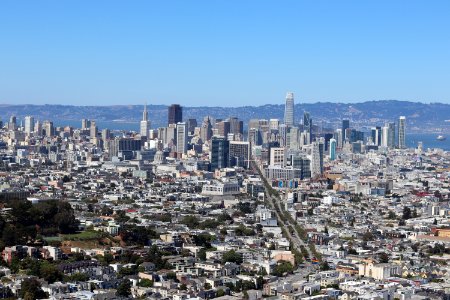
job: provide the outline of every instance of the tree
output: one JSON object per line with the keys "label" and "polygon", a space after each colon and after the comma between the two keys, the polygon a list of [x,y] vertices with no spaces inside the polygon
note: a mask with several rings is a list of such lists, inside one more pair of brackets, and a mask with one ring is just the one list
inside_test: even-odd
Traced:
{"label": "tree", "polygon": [[293,272],[293,268],[294,269],[291,263],[286,261],[282,261],[274,268],[273,273],[273,275],[280,277],[281,277]]}
{"label": "tree", "polygon": [[403,210],[403,212],[402,219],[405,220],[410,219],[411,217],[411,210],[410,208],[405,206]]}
{"label": "tree", "polygon": [[200,223],[198,218],[196,216],[192,215],[186,215],[181,221],[182,224],[186,225],[190,228],[194,228],[198,227]]}
{"label": "tree", "polygon": [[75,274],[68,276],[67,275],[64,279],[65,282],[74,282],[72,281],[79,282],[84,282],[89,280],[89,275],[85,273],[75,273]]}
{"label": "tree", "polygon": [[21,288],[19,294],[20,297],[26,299],[41,299],[46,298],[48,297],[46,293],[41,289],[41,285],[40,282],[33,278],[28,278],[23,280],[21,284]]}
{"label": "tree", "polygon": [[116,293],[117,296],[125,297],[129,297],[131,293],[131,284],[130,280],[126,279],[124,279],[119,285],[117,288]]}
{"label": "tree", "polygon": [[330,270],[330,267],[327,261],[323,261],[320,266],[320,270],[322,271],[326,271]]}
{"label": "tree", "polygon": [[144,287],[152,287],[153,285],[153,281],[149,279],[143,278],[145,279],[141,279],[139,282],[139,286]]}
{"label": "tree", "polygon": [[56,281],[62,280],[63,276],[62,274],[57,267],[53,264],[46,262],[42,262],[40,266],[40,277],[42,277],[42,278],[50,283],[52,283]]}
{"label": "tree", "polygon": [[379,261],[381,263],[388,263],[389,261],[389,257],[387,253],[383,252],[378,255]]}
{"label": "tree", "polygon": [[370,231],[366,231],[363,236],[363,241],[372,241],[374,240],[374,236],[373,235]]}
{"label": "tree", "polygon": [[216,297],[220,297],[225,296],[225,293],[223,289],[218,289],[216,295]]}
{"label": "tree", "polygon": [[249,290],[256,289],[255,283],[253,281],[243,280],[241,285],[241,289],[244,291]]}
{"label": "tree", "polygon": [[201,261],[205,261],[206,259],[206,251],[205,249],[201,249],[198,253],[198,256],[197,256]]}
{"label": "tree", "polygon": [[393,211],[389,210],[388,215],[388,219],[392,219],[390,220],[396,219],[396,215]]}
{"label": "tree", "polygon": [[236,253],[235,250],[231,250],[229,251],[224,253],[222,257],[222,263],[231,262],[238,264],[240,264],[244,261],[243,260],[240,254]]}
{"label": "tree", "polygon": [[256,280],[256,288],[258,289],[262,289],[264,284],[264,280],[262,276],[258,276]]}

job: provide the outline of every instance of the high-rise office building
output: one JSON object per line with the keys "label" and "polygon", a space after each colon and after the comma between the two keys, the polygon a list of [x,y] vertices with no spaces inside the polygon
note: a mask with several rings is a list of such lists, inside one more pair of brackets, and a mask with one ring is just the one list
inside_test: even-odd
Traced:
{"label": "high-rise office building", "polygon": [[310,113],[305,111],[304,113],[303,120],[303,125],[304,129],[308,134],[309,132],[309,142],[307,143],[311,143],[312,141],[312,120],[310,116]]}
{"label": "high-rise office building", "polygon": [[193,134],[195,130],[195,129],[198,125],[197,123],[197,119],[193,118],[189,118],[191,119],[188,119],[187,123],[188,131],[190,134]]}
{"label": "high-rise office building", "polygon": [[34,132],[34,127],[35,123],[34,122],[34,118],[31,116],[26,116],[25,119],[25,126],[24,130],[27,135],[32,134],[30,133]]}
{"label": "high-rise office building", "polygon": [[377,126],[378,127],[372,127],[371,130],[371,136],[373,145],[379,146],[382,144],[382,140],[381,135],[382,135],[382,131],[381,127]]}
{"label": "high-rise office building", "polygon": [[335,138],[337,142],[337,148],[341,149],[343,144],[342,145],[343,138],[343,134],[342,129],[337,129],[335,133]]}
{"label": "high-rise office building", "polygon": [[81,122],[81,129],[84,130],[90,129],[91,121],[88,119],[82,119]]}
{"label": "high-rise office building", "polygon": [[8,127],[9,130],[16,130],[17,128],[17,121],[16,116],[12,115],[9,120]]}
{"label": "high-rise office building", "polygon": [[230,122],[228,121],[221,121],[217,123],[216,124],[216,125],[219,137],[220,136],[227,137],[230,132]]}
{"label": "high-rise office building", "polygon": [[101,133],[103,142],[106,143],[106,141],[108,141],[110,139],[111,135],[111,133],[109,129],[103,129]]}
{"label": "high-rise office building", "polygon": [[388,147],[389,130],[389,128],[386,123],[386,125],[382,127],[382,135],[381,146],[386,147]]}
{"label": "high-rise office building", "polygon": [[97,128],[96,123],[95,121],[91,121],[90,124],[90,138],[93,139],[97,138],[98,132],[98,126]]}
{"label": "high-rise office building", "polygon": [[[205,117],[202,123],[202,125],[200,129],[200,136],[203,142],[204,143],[210,140],[213,134],[211,120],[209,116],[207,117]],[[223,135],[221,135],[225,137],[227,136]]]}
{"label": "high-rise office building", "polygon": [[332,138],[329,142],[329,157],[331,161],[335,160],[336,158],[336,151],[337,143],[336,139]]}
{"label": "high-rise office building", "polygon": [[279,142],[281,147],[285,147],[287,144],[287,139],[288,129],[289,127],[285,124],[280,124],[278,134],[279,132]]}
{"label": "high-rise office building", "polygon": [[[345,140],[351,138],[345,133],[347,133],[347,129],[351,128],[350,127],[350,121],[348,119],[344,119],[343,121],[342,119],[342,141],[344,142]],[[344,144],[343,142],[342,144]]]}
{"label": "high-rise office building", "polygon": [[398,148],[402,149],[406,148],[406,120],[405,116],[400,116],[398,126]]}
{"label": "high-rise office building", "polygon": [[270,166],[279,166],[284,167],[286,163],[286,158],[287,152],[285,148],[283,147],[271,147],[270,150],[270,154],[269,152],[270,157],[269,162],[270,160]]}
{"label": "high-rise office building", "polygon": [[230,159],[229,162],[229,166],[237,166],[247,168],[249,167],[250,159],[250,146],[249,142],[237,141],[230,141],[229,144],[229,155]]}
{"label": "high-rise office building", "polygon": [[387,124],[388,130],[387,146],[390,148],[394,148],[395,146],[395,123],[391,122]]}
{"label": "high-rise office building", "polygon": [[48,137],[50,137],[54,135],[54,129],[53,122],[46,120],[45,122],[44,120],[42,127],[43,127],[44,135]]}
{"label": "high-rise office building", "polygon": [[232,133],[235,135],[242,135],[243,133],[243,121],[238,119],[237,117],[231,117],[228,119],[230,126],[230,133]]}
{"label": "high-rise office building", "polygon": [[321,171],[321,163],[320,146],[318,141],[314,141],[311,145],[311,176],[314,177],[320,176],[322,172]]}
{"label": "high-rise office building", "polygon": [[289,128],[287,136],[286,145],[287,148],[293,150],[298,150],[300,145],[299,140],[300,142],[300,132],[298,127],[293,127]]}
{"label": "high-rise office building", "polygon": [[212,137],[211,144],[210,160],[211,164],[211,171],[215,171],[214,170],[228,167],[229,159],[229,141],[227,140],[223,137]]}
{"label": "high-rise office building", "polygon": [[42,134],[43,128],[42,129],[42,124],[38,119],[35,123],[34,130],[35,134],[39,136],[43,135]]}
{"label": "high-rise office building", "polygon": [[248,133],[248,141],[250,142],[251,146],[254,146],[261,145],[261,134],[259,130],[260,129],[254,128],[249,128]]}
{"label": "high-rise office building", "polygon": [[168,109],[168,124],[177,124],[181,122],[182,122],[182,107],[178,104],[172,104]]}
{"label": "high-rise office building", "polygon": [[287,93],[285,104],[284,123],[286,126],[290,127],[294,126],[294,95],[292,92],[288,92],[290,93]]}
{"label": "high-rise office building", "polygon": [[384,127],[382,127],[382,139],[381,144],[382,146],[391,148],[395,147],[395,123],[386,123]]}
{"label": "high-rise office building", "polygon": [[140,136],[143,137],[147,137],[149,133],[150,127],[150,121],[148,120],[148,116],[147,105],[145,105],[144,108],[142,119],[140,122]]}
{"label": "high-rise office building", "polygon": [[176,130],[176,138],[177,148],[176,146],[177,151],[175,151],[179,154],[186,154],[187,150],[188,139],[187,124],[183,122],[179,122],[181,123],[177,123]]}
{"label": "high-rise office building", "polygon": [[280,123],[278,119],[270,119],[269,122],[269,129],[272,130],[278,130],[279,126],[279,122]]}

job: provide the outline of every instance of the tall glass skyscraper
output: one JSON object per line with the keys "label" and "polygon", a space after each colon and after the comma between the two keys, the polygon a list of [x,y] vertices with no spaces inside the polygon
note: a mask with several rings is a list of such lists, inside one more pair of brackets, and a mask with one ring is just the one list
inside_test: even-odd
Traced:
{"label": "tall glass skyscraper", "polygon": [[402,149],[406,148],[406,126],[406,120],[405,116],[400,116],[399,120],[398,129],[398,148]]}
{"label": "tall glass skyscraper", "polygon": [[182,122],[182,107],[178,104],[172,104],[168,109],[168,124],[176,124],[180,122]]}
{"label": "tall glass skyscraper", "polygon": [[342,122],[342,144],[345,144],[343,143],[346,139],[350,139],[348,138],[350,137],[346,136],[346,129],[350,128],[350,121],[348,119],[344,119]]}
{"label": "tall glass skyscraper", "polygon": [[336,152],[337,142],[333,137],[329,142],[329,156],[332,161],[336,159]]}
{"label": "tall glass skyscraper", "polygon": [[309,143],[311,143],[313,139],[312,138],[312,120],[310,116],[310,113],[305,111],[304,114],[303,121],[304,129],[308,134],[309,132]]}
{"label": "tall glass skyscraper", "polygon": [[294,125],[294,94],[290,92],[288,94],[287,92],[285,107],[284,122],[286,126],[293,127]]}

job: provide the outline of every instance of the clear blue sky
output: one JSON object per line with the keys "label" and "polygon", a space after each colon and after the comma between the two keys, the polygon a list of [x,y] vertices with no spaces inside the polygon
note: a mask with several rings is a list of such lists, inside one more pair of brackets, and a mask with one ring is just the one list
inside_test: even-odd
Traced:
{"label": "clear blue sky", "polygon": [[304,1],[235,0],[225,1],[98,1],[34,1],[0,0],[0,103],[56,103],[89,105],[130,104],[157,104],[178,103],[188,106],[211,105],[235,106],[249,104],[283,103],[286,91],[294,91],[297,102],[314,102],[318,101],[351,102],[380,99],[392,99],[450,103],[450,1],[391,1],[322,1],[318,0]]}

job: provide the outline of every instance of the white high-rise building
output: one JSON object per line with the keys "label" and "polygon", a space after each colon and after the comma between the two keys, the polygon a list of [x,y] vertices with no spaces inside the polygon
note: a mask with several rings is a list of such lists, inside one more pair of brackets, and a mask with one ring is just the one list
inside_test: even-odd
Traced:
{"label": "white high-rise building", "polygon": [[147,106],[145,103],[142,120],[140,122],[140,136],[143,137],[147,137],[149,132],[150,126],[150,122],[148,119],[148,115]]}
{"label": "white high-rise building", "polygon": [[180,122],[182,123],[177,123],[176,128],[176,139],[177,147],[176,145],[177,151],[175,151],[179,154],[186,154],[187,150],[188,137],[187,124],[184,122]]}
{"label": "white high-rise building", "polygon": [[342,129],[341,130],[340,128],[336,130],[337,144],[337,148],[342,149],[343,134]]}
{"label": "white high-rise building", "polygon": [[24,130],[27,135],[32,134],[30,133],[34,132],[34,118],[31,116],[26,116],[25,119],[25,126]]}
{"label": "white high-rise building", "polygon": [[319,142],[316,141],[311,144],[311,177],[321,176],[321,164],[320,149]]}
{"label": "white high-rise building", "polygon": [[398,129],[398,148],[402,149],[406,148],[406,120],[405,116],[400,116],[399,120]]}
{"label": "white high-rise building", "polygon": [[286,126],[293,127],[294,125],[294,95],[292,92],[288,92],[290,93],[287,93],[285,105],[284,123]]}
{"label": "white high-rise building", "polygon": [[270,119],[269,122],[269,129],[272,130],[278,130],[279,126],[279,122],[280,123],[278,119]]}
{"label": "white high-rise building", "polygon": [[383,128],[382,126],[382,133],[381,146],[386,147],[388,147],[389,137],[389,128],[388,126],[384,126]]}
{"label": "white high-rise building", "polygon": [[38,120],[37,120],[34,127],[34,131],[36,135],[41,136],[42,134],[42,123]]}

